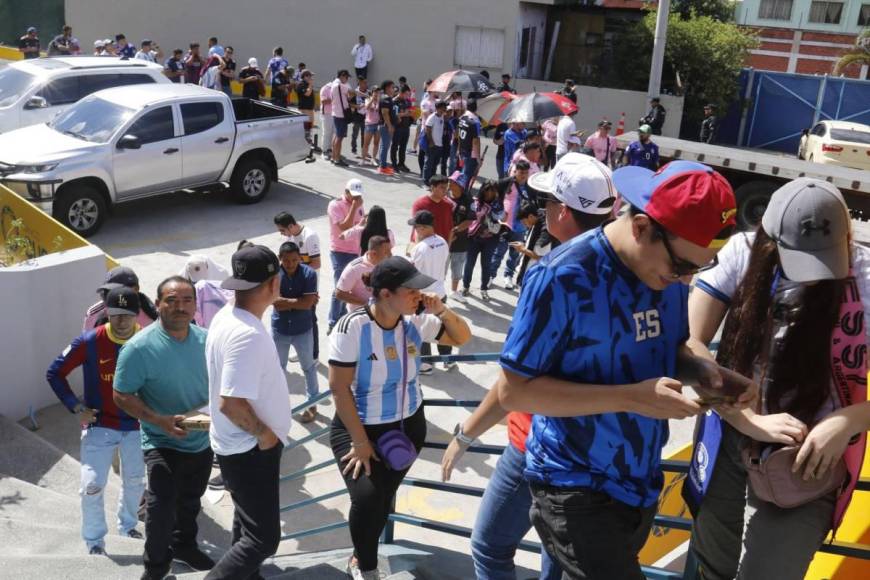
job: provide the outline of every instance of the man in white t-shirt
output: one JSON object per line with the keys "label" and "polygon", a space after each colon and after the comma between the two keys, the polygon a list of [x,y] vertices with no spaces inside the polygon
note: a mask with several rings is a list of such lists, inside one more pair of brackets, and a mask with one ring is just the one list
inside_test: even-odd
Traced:
{"label": "man in white t-shirt", "polygon": [[371,46],[367,41],[365,35],[359,35],[358,42],[351,50],[351,54],[354,58],[354,65],[357,78],[367,79],[367,75],[369,62],[373,59],[373,51]]}
{"label": "man in white t-shirt", "polygon": [[134,59],[143,60],[154,63],[158,62],[162,59],[163,53],[161,49],[149,39],[144,39],[141,43],[141,49],[134,55]]}
{"label": "man in white t-shirt", "polygon": [[569,138],[573,136],[579,136],[582,132],[578,131],[575,123],[571,115],[563,115],[558,122],[556,134],[556,159],[557,161],[569,151]]}
{"label": "man in white t-shirt", "polygon": [[238,250],[232,257],[233,276],[223,281],[222,288],[235,291],[235,304],[228,304],[213,318],[206,342],[206,359],[209,381],[210,441],[219,463],[226,487],[230,491],[235,511],[232,545],[209,574],[209,578],[222,579],[257,577],[261,563],[276,552],[280,540],[279,495],[278,481],[282,451],[287,442],[291,421],[291,412],[286,383],[274,342],[261,320],[266,310],[279,296],[279,262],[277,256],[265,246],[250,246]]}
{"label": "man in white t-shirt", "polygon": [[290,213],[281,211],[274,218],[274,223],[278,231],[284,238],[281,242],[288,241],[295,243],[299,248],[303,263],[318,272],[321,265],[319,236],[314,229],[303,224],[298,223]]}
{"label": "man in white t-shirt", "polygon": [[321,132],[322,140],[320,144],[323,152],[323,156],[324,160],[331,160],[332,143],[334,131],[334,123],[332,113],[332,81],[323,85],[320,90],[319,94],[321,106]]}
{"label": "man in white t-shirt", "polygon": [[345,167],[348,165],[341,157],[342,144],[347,135],[348,126],[351,121],[351,111],[350,107],[351,99],[355,99],[355,94],[348,83],[350,76],[349,72],[343,69],[339,71],[336,78],[332,84],[332,94],[331,92],[333,125],[332,154],[331,161],[336,165]]}
{"label": "man in white t-shirt", "polygon": [[[445,304],[447,296],[445,284],[449,259],[449,245],[444,238],[436,234],[434,226],[435,222],[434,214],[427,210],[419,210],[408,223],[413,227],[417,242],[410,253],[410,260],[420,272],[434,279],[434,283],[424,290],[437,295]],[[433,366],[428,363],[422,363],[419,370],[420,374],[432,374]],[[426,356],[431,355],[431,344],[425,341],[421,348],[421,355]],[[451,354],[451,347],[438,345],[439,354],[446,355]],[[444,363],[445,371],[455,367],[456,363]]]}

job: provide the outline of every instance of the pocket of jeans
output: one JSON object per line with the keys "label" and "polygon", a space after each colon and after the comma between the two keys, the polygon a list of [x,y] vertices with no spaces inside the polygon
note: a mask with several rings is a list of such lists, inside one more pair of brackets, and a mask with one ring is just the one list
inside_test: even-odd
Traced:
{"label": "pocket of jeans", "polygon": [[577,514],[608,507],[612,505],[614,501],[612,497],[605,493],[588,489],[586,490],[575,490],[563,492],[554,492],[550,491],[545,493],[546,502],[550,511],[555,514]]}

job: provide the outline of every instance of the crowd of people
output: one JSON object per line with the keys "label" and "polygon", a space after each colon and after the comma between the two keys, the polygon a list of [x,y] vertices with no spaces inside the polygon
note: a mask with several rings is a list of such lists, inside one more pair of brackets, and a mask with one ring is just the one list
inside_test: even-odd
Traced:
{"label": "crowd of people", "polygon": [[[471,339],[471,327],[450,305],[467,301],[479,261],[481,300],[503,265],[503,288],[519,288],[519,298],[501,353],[499,371],[481,405],[459,425],[441,461],[445,481],[477,438],[506,417],[510,438],[485,491],[470,540],[476,576],[485,580],[517,577],[513,557],[521,539],[534,526],[542,541],[542,578],[643,579],[638,555],[649,535],[663,484],[661,457],[670,419],[698,418],[693,457],[683,493],[694,516],[691,546],[704,579],[802,578],[817,548],[842,520],[862,465],[870,414],[866,387],[870,254],[852,241],[848,210],[841,193],[831,183],[800,177],[776,191],[756,232],[735,234],[736,200],[724,177],[702,163],[675,161],[661,166],[652,136],[660,134],[665,112],[656,99],[623,158],[605,119],[584,142],[572,116],[495,127],[497,180],[479,180],[483,126],[473,97],[423,92],[418,120],[412,113],[416,97],[404,78],[368,89],[367,67],[374,55],[364,36],[352,50],[357,87],[346,68],[320,89],[323,154],[337,166],[348,164],[341,151],[351,130],[351,149],[386,175],[407,171],[405,149],[410,145],[427,189],[402,218],[413,228],[412,244],[402,253],[383,207],[365,207],[365,183],[352,178],[327,208],[333,283],[326,329],[328,380],[336,411],[330,423],[330,446],[352,500],[348,520],[354,550],[346,569],[353,580],[378,579],[378,543],[399,486],[422,449],[427,428],[420,377],[433,372],[431,343],[445,356]],[[181,272],[160,282],[152,303],[128,267],[110,271],[80,335],[49,367],[48,383],[82,425],[82,537],[91,555],[105,555],[104,490],[116,448],[123,485],[117,520],[119,534],[144,540],[144,579],[164,578],[174,559],[217,579],[260,579],[259,568],[280,542],[279,469],[292,418],[285,375],[292,346],[311,402],[299,420],[317,421],[319,326],[315,311],[323,289],[321,243],[314,229],[282,211],[272,219],[282,242],[274,249],[241,241],[227,269],[203,256],[192,256]],[[197,515],[215,460],[235,508],[231,544],[217,563],[197,546]],[[277,46],[264,76],[253,58],[238,75],[246,94],[260,99],[268,81],[279,104],[293,90],[314,124],[314,76],[302,63],[293,71]],[[213,67],[221,84],[233,55],[213,38],[204,57],[194,45],[168,69],[199,82]],[[84,367],[84,397],[74,394],[66,378],[78,366]],[[189,416],[208,408],[209,431],[197,430]],[[140,53],[159,59],[159,45],[143,42]],[[716,356],[708,348],[724,322]],[[56,46],[74,46],[67,30]],[[144,535],[136,528],[140,507],[144,512]]]}

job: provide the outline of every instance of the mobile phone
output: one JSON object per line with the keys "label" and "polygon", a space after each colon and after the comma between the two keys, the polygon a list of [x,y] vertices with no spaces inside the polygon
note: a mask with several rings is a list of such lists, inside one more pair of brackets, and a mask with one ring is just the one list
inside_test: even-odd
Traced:
{"label": "mobile phone", "polygon": [[741,395],[748,390],[754,381],[732,370],[719,366],[719,371],[723,380],[722,388],[714,389],[695,384],[693,387],[700,397],[700,401],[704,404],[708,404],[712,405],[725,403],[730,404],[736,402]]}

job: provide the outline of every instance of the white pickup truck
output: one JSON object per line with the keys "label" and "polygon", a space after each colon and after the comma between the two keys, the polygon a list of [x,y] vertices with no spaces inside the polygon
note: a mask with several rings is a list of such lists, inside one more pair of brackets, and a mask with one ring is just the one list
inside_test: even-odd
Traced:
{"label": "white pickup truck", "polygon": [[228,184],[237,202],[248,204],[263,200],[282,166],[310,157],[310,147],[304,137],[305,114],[244,98],[231,99],[221,92],[186,84],[154,84],[107,89],[86,97],[47,123],[26,127],[0,135],[0,182],[37,204],[80,235],[89,236],[98,231],[114,204],[184,189],[202,189]]}

